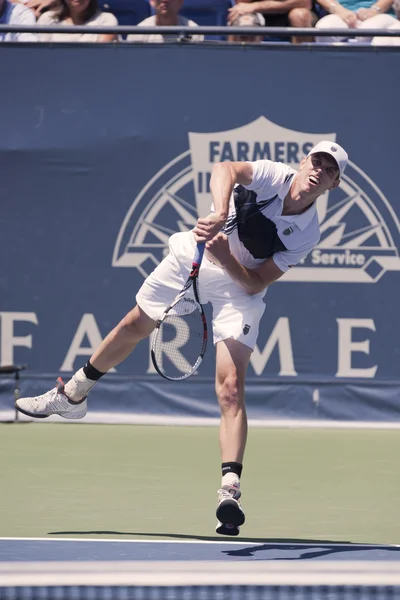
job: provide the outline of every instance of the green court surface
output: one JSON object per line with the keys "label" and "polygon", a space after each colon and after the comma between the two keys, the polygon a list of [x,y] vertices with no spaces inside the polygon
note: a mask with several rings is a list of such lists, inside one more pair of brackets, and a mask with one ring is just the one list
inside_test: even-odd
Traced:
{"label": "green court surface", "polygon": [[[24,423],[0,425],[1,477],[0,509],[1,513],[0,537],[56,537],[133,539],[214,539],[216,493],[220,483],[220,464],[217,428],[177,427],[154,427],[126,425],[60,424]],[[242,480],[243,504],[247,519],[238,540],[323,541],[386,544],[400,544],[400,430],[278,429],[253,429],[249,430],[249,438]]]}

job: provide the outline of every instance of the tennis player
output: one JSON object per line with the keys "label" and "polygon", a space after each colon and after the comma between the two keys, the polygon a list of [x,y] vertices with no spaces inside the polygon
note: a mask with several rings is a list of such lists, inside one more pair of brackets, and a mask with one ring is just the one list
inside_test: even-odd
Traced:
{"label": "tennis player", "polygon": [[87,394],[102,376],[125,359],[140,341],[151,334],[158,319],[180,290],[189,273],[197,242],[206,242],[206,249],[200,271],[200,296],[202,303],[212,302],[213,311],[213,340],[216,347],[216,392],[221,412],[219,440],[222,463],[222,483],[218,492],[217,533],[237,536],[245,518],[240,501],[240,481],[247,436],[247,421],[244,392],[246,371],[258,336],[259,324],[265,308],[263,298],[269,286],[308,254],[318,243],[320,237],[316,200],[322,194],[337,187],[347,164],[348,156],[344,149],[334,142],[321,141],[301,161],[298,171],[282,163],[265,160],[250,162],[223,162],[214,164],[211,177],[212,209],[207,217],[199,218],[193,231],[173,234],[169,241],[169,253],[144,282],[136,297],[137,304],[107,336],[83,368],[79,369],[66,384],[59,378],[56,387],[41,396],[17,399],[15,408],[27,415],[41,419],[56,414],[67,419],[80,419],[87,413]]}

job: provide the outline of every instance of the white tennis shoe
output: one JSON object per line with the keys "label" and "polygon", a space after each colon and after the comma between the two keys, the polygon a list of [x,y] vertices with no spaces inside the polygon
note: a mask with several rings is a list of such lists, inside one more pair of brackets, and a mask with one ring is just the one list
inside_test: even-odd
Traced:
{"label": "white tennis shoe", "polygon": [[225,485],[220,489],[218,491],[218,504],[216,514],[218,522],[216,528],[216,532],[223,535],[237,536],[240,531],[240,527],[245,521],[245,516],[240,503],[241,492],[238,487],[231,485]]}
{"label": "white tennis shoe", "polygon": [[230,524],[226,524],[222,523],[219,521],[217,521],[216,532],[217,533],[221,535],[235,536],[239,535],[240,531],[240,527],[236,525]]}
{"label": "white tennis shoe", "polygon": [[61,378],[58,377],[56,387],[41,395],[34,397],[20,398],[15,401],[15,407],[22,413],[28,416],[38,418],[46,418],[52,415],[58,415],[67,419],[81,419],[87,414],[87,404],[86,397],[78,402],[72,402],[64,392],[64,384]]}

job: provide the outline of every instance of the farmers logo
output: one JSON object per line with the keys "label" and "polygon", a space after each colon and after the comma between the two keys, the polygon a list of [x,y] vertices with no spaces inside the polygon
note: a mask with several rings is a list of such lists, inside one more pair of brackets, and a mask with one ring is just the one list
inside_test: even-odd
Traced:
{"label": "farmers logo", "polygon": [[[178,231],[185,231],[193,228],[198,217],[208,214],[211,203],[210,180],[213,163],[228,160],[236,161],[266,159],[284,162],[295,168],[314,145],[322,140],[336,141],[336,134],[310,134],[285,129],[261,117],[248,125],[224,132],[208,133],[189,133],[189,149],[178,156],[156,173],[136,197],[121,226],[114,249],[112,265],[116,267],[135,267],[145,278],[168,252],[168,236]],[[386,271],[400,271],[400,261],[398,252],[400,227],[398,219],[388,200],[370,178],[350,160],[339,187],[321,196],[317,202],[321,233],[320,243],[303,261],[285,275],[282,281],[335,282],[377,282]],[[290,228],[283,233],[290,235]]]}

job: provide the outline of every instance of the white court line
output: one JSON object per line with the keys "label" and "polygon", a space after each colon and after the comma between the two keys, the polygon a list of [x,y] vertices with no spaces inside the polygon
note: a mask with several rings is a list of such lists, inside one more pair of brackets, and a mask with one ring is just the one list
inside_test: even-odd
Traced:
{"label": "white court line", "polygon": [[351,548],[379,549],[390,548],[400,548],[400,545],[390,544],[346,543],[338,542],[300,542],[277,542],[267,540],[263,542],[250,542],[245,539],[241,540],[239,539],[228,541],[223,539],[219,540],[175,540],[153,539],[149,540],[145,539],[127,539],[109,538],[105,539],[89,538],[51,537],[0,537],[0,541],[19,541],[74,542],[116,543],[145,543],[149,544],[153,543],[158,544],[216,544],[256,546],[266,545],[283,546],[316,547],[316,548],[327,547],[340,547],[347,546]]}
{"label": "white court line", "polygon": [[79,542],[112,543],[151,543],[192,544],[230,544],[252,545],[256,546],[260,545],[264,545],[264,542],[249,542],[236,540],[232,541],[226,541],[222,538],[221,541],[215,540],[169,540],[159,539],[155,540],[137,539],[119,539],[109,538],[105,539],[103,538],[99,539],[95,538],[83,538],[57,537],[52,538],[48,537],[33,538],[25,537],[0,537],[0,541],[43,541],[54,542],[58,541],[67,542]]}
{"label": "white court line", "polygon": [[[221,419],[209,417],[181,417],[177,416],[122,413],[105,413],[96,411],[89,414],[83,419],[78,422],[71,420],[67,421],[58,416],[52,416],[44,420],[35,420],[22,414],[18,415],[18,421],[45,424],[58,423],[65,425],[77,425],[81,426],[86,424],[125,425],[170,426],[219,427]],[[249,419],[249,428],[281,429],[353,429],[396,430],[400,429],[400,421],[347,421],[321,420],[317,419],[309,420],[297,419]],[[15,411],[0,411],[0,422],[14,419]]]}

